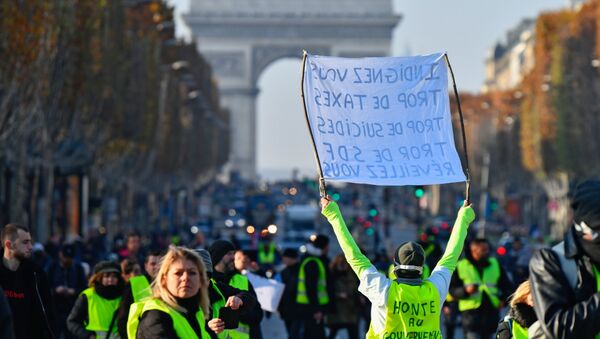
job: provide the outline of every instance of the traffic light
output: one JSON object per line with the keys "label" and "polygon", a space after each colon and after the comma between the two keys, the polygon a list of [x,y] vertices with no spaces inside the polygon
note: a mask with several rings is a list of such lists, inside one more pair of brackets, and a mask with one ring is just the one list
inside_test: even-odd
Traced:
{"label": "traffic light", "polygon": [[371,217],[375,217],[379,214],[378,213],[377,209],[373,208],[372,207],[369,211],[369,216]]}
{"label": "traffic light", "polygon": [[423,197],[425,192],[424,187],[425,186],[414,186],[414,193],[415,197],[419,199]]}

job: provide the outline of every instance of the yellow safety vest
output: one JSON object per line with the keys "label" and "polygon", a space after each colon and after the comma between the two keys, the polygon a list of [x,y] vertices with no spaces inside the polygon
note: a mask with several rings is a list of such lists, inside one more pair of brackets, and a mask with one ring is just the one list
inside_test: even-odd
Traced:
{"label": "yellow safety vest", "polygon": [[[390,264],[389,268],[388,269],[387,275],[389,279],[393,280],[397,279],[397,278],[394,272],[394,264]],[[421,278],[424,279],[428,278],[430,275],[431,274],[429,266],[426,264],[424,264],[422,273]]]}
{"label": "yellow safety vest", "polygon": [[268,251],[265,251],[265,247],[264,243],[259,243],[258,256],[259,265],[260,264],[273,264],[275,260],[275,245],[271,242],[270,242],[268,247]]}
{"label": "yellow safety vest", "polygon": [[129,280],[131,287],[132,294],[133,296],[134,302],[138,302],[145,298],[150,297],[152,294],[149,283],[147,279],[144,275],[141,275],[133,277]]}
{"label": "yellow safety vest", "polygon": [[[157,310],[169,314],[173,322],[173,326],[176,333],[179,338],[192,339],[199,339],[196,333],[185,317],[179,312],[171,307],[159,299],[153,298],[132,304],[130,308],[127,325],[127,332],[128,338],[135,339],[140,320],[144,312],[151,310]],[[204,314],[201,308],[199,308],[196,314],[196,319],[200,328],[201,334],[201,339],[211,338],[205,328],[205,321]]]}
{"label": "yellow safety vest", "polygon": [[[219,299],[211,304],[213,318],[219,318],[219,312],[221,308],[225,306],[226,302],[226,300],[222,293],[218,288],[214,279],[211,279],[210,283],[214,289],[220,297]],[[217,335],[218,339],[226,339],[231,338],[230,334],[230,330],[227,330],[227,329]]]}
{"label": "yellow safety vest", "polygon": [[429,281],[425,281],[420,285],[415,286],[391,281],[387,301],[385,324],[383,332],[375,333],[371,325],[365,337],[369,339],[380,338],[386,339],[415,338],[433,338],[441,339],[440,324],[440,296],[434,284]]}
{"label": "yellow safety vest", "polygon": [[498,307],[500,304],[499,294],[497,284],[500,277],[500,266],[498,262],[495,258],[489,258],[490,265],[484,268],[483,273],[483,277],[481,277],[473,264],[467,259],[461,259],[457,265],[458,277],[462,280],[464,285],[477,284],[479,289],[474,293],[465,298],[458,299],[458,306],[460,311],[470,310],[479,308],[481,304],[483,295],[482,293],[486,293],[494,307]]}
{"label": "yellow safety vest", "polygon": [[313,256],[309,256],[303,260],[300,266],[299,271],[296,302],[299,304],[309,304],[308,296],[306,290],[305,271],[305,267],[308,262],[313,261],[317,264],[318,270],[317,292],[318,300],[319,305],[325,305],[329,303],[329,297],[327,292],[327,288],[326,273],[325,268],[322,262],[319,258]]}
{"label": "yellow safety vest", "polygon": [[[230,281],[229,285],[235,288],[245,291],[249,291],[249,281],[247,277],[243,275],[238,273],[233,276]],[[250,325],[240,322],[238,328],[229,331],[230,337],[234,339],[249,339]]]}
{"label": "yellow safety vest", "polygon": [[[109,330],[109,327],[115,313],[119,308],[121,297],[111,300],[103,298],[97,293],[93,287],[90,287],[80,293],[87,297],[88,311],[88,318],[85,329],[96,333],[97,338],[104,338]],[[112,328],[111,333],[117,333],[117,325],[115,321]]]}

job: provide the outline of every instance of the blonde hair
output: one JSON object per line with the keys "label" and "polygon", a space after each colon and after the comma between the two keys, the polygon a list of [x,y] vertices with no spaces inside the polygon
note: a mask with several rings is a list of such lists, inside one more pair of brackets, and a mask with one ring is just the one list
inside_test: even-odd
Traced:
{"label": "blonde hair", "polygon": [[152,291],[154,297],[160,299],[174,309],[183,313],[187,313],[186,309],[178,305],[175,297],[168,290],[165,282],[170,266],[176,261],[185,259],[191,261],[197,267],[200,277],[200,288],[198,294],[200,300],[199,304],[204,314],[205,318],[208,317],[209,305],[208,288],[209,282],[207,277],[205,265],[199,255],[192,250],[183,247],[171,245],[167,253],[159,261],[160,268],[154,280],[151,285]]}
{"label": "blonde hair", "polygon": [[529,280],[527,280],[520,284],[516,290],[512,295],[510,301],[510,306],[514,308],[518,303],[527,304],[527,299],[528,297],[531,293],[531,289]]}

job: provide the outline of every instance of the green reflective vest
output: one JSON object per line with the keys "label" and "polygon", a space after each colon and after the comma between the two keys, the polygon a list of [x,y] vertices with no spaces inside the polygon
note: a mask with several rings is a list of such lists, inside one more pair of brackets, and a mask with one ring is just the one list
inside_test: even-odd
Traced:
{"label": "green reflective vest", "polygon": [[420,285],[413,286],[392,281],[389,288],[386,311],[385,326],[383,332],[376,334],[371,326],[366,335],[367,339],[376,338],[437,338],[441,339],[440,324],[440,311],[441,309],[439,293],[433,283],[429,281],[425,281]]}
{"label": "green reflective vest", "polygon": [[458,276],[466,287],[466,285],[474,284],[478,285],[478,290],[468,297],[459,299],[458,302],[459,310],[462,311],[470,310],[479,308],[481,304],[483,295],[482,293],[486,293],[494,307],[499,307],[500,303],[499,295],[497,284],[500,277],[500,266],[498,262],[495,258],[489,258],[490,263],[483,271],[483,277],[480,276],[476,268],[472,265],[470,261],[466,259],[462,259],[458,262],[457,267]]}
{"label": "green reflective vest", "polygon": [[259,264],[273,264],[275,260],[275,250],[276,250],[275,246],[271,241],[269,244],[267,248],[265,248],[265,244],[261,242],[258,247],[258,260]]}
{"label": "green reflective vest", "polygon": [[[249,281],[247,277],[243,275],[238,273],[233,276],[230,281],[229,285],[235,288],[245,291],[249,291]],[[238,328],[229,331],[230,337],[234,339],[248,339],[249,337],[250,328],[249,325],[241,322],[239,322]]]}
{"label": "green reflective vest", "polygon": [[[423,269],[421,277],[423,280],[429,278],[429,277],[431,273],[429,266],[427,264],[423,264]],[[394,280],[397,278],[394,272],[394,264],[390,264],[390,265],[388,269],[387,275],[389,279]]]}
{"label": "green reflective vest", "polygon": [[[121,297],[112,300],[106,299],[97,294],[94,288],[90,287],[80,293],[87,297],[88,311],[88,319],[85,328],[89,331],[95,332],[98,338],[105,337],[111,323],[113,316],[118,309],[121,301]],[[115,321],[112,328],[111,333],[117,333],[117,325]]]}
{"label": "green reflective vest", "polygon": [[[226,302],[226,300],[224,296],[220,290],[218,288],[214,279],[211,279],[210,282],[212,287],[217,293],[220,297],[219,299],[211,303],[212,314],[213,318],[219,318],[219,312],[221,308],[225,306]],[[218,339],[224,339],[231,338],[230,333],[229,335],[230,330],[227,330],[227,329],[217,335]]]}
{"label": "green reflective vest", "polygon": [[[128,338],[135,339],[140,320],[144,312],[151,310],[157,310],[169,314],[172,320],[174,329],[179,338],[192,339],[199,339],[192,327],[182,314],[159,299],[153,298],[132,304],[130,308],[127,325],[127,332]],[[200,307],[195,316],[201,331],[201,339],[208,339],[210,337],[205,328],[205,322],[204,313]]]}
{"label": "green reflective vest", "polygon": [[147,279],[143,274],[138,276],[132,277],[129,281],[131,288],[134,302],[138,302],[145,298],[150,297],[152,294],[149,283]]}
{"label": "green reflective vest", "polygon": [[511,318],[510,317],[507,321],[511,329],[512,337],[514,339],[527,339],[528,337],[528,329],[523,327],[517,322],[515,321]]}
{"label": "green reflective vest", "polygon": [[319,305],[325,305],[329,303],[329,297],[327,292],[327,288],[326,273],[325,268],[322,262],[318,257],[310,256],[305,258],[302,262],[300,266],[299,271],[296,302],[299,304],[309,304],[309,301],[306,289],[305,272],[305,267],[308,262],[313,261],[317,264],[318,270],[317,292],[318,300]]}

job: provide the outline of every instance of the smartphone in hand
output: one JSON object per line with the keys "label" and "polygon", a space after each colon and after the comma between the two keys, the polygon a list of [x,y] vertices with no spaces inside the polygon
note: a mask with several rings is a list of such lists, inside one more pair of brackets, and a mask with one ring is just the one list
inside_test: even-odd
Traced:
{"label": "smartphone in hand", "polygon": [[230,308],[232,307],[223,307],[219,309],[219,317],[225,324],[225,329],[233,329],[238,328],[239,324],[239,320],[240,314],[239,310],[234,310]]}

